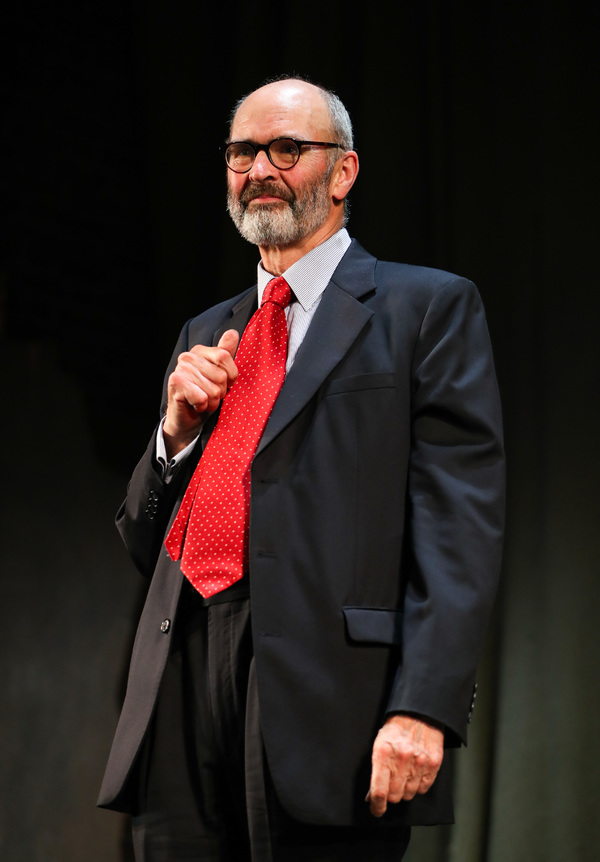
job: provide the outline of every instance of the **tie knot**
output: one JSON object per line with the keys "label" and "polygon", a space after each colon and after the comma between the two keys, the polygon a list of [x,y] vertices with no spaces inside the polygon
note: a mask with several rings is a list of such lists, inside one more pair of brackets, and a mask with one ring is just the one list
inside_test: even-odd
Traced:
{"label": "tie knot", "polygon": [[269,281],[264,290],[261,307],[268,301],[274,302],[283,308],[287,307],[291,301],[291,290],[285,279],[280,276]]}

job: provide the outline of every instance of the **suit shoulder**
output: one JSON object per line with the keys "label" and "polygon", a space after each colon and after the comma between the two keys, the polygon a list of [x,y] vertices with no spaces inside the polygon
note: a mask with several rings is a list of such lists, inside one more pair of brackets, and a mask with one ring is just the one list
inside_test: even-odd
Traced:
{"label": "suit shoulder", "polygon": [[353,240],[336,273],[340,285],[356,296],[366,295],[372,289],[379,300],[407,302],[419,307],[432,301],[438,293],[449,297],[459,295],[478,296],[476,286],[468,279],[451,272],[431,267],[383,260],[376,258],[363,248],[357,241]]}
{"label": "suit shoulder", "polygon": [[463,292],[476,292],[476,287],[469,279],[448,271],[424,266],[377,260],[375,270],[375,279],[378,287],[390,289],[400,289],[429,296],[444,290]]}
{"label": "suit shoulder", "polygon": [[461,317],[470,317],[474,314],[479,314],[483,309],[481,298],[475,285],[468,279],[447,271],[422,266],[382,261],[377,261],[374,274],[376,290],[372,300],[373,305],[389,315],[401,314],[406,315],[418,328],[431,314],[435,318],[448,319],[457,315]]}

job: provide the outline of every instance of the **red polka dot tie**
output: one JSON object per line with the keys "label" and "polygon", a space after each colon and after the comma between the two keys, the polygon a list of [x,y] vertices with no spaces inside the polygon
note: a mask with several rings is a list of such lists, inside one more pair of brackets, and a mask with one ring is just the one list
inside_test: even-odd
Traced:
{"label": "red polka dot tie", "polygon": [[235,356],[238,376],[222,403],[218,421],[192,477],[165,543],[172,560],[181,559],[181,570],[201,595],[206,598],[225,589],[242,578],[248,563],[248,535],[250,500],[250,466],[263,431],[284,379],[287,350],[287,324],[284,310],[291,300],[291,289],[281,276],[267,283],[261,306],[248,323]]}

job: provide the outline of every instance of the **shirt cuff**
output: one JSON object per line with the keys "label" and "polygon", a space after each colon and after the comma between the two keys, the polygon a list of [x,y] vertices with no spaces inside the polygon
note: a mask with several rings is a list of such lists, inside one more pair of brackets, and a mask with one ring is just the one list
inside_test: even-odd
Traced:
{"label": "shirt cuff", "polygon": [[169,461],[167,459],[166,448],[163,433],[163,428],[165,417],[163,417],[158,429],[156,439],[156,459],[163,471],[163,481],[168,484],[179,468],[180,464],[189,456],[197,441],[199,435],[193,440],[182,450]]}

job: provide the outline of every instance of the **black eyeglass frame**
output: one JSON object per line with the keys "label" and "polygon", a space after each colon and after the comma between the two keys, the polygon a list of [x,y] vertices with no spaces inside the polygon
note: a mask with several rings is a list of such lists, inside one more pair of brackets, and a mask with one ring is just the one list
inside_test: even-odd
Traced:
{"label": "black eyeglass frame", "polygon": [[[222,147],[227,167],[233,172],[242,174],[249,172],[252,168],[258,153],[262,151],[266,152],[268,158],[270,162],[277,170],[282,171],[289,170],[296,166],[302,153],[301,150],[302,146],[312,146],[328,148],[332,148],[337,147],[344,150],[342,145],[338,143],[294,139],[287,136],[282,136],[272,140],[267,144],[256,144],[243,140],[226,142]],[[293,164],[287,167],[279,167],[273,160],[270,150],[271,146],[278,141],[290,141],[297,147],[298,151],[296,159]],[[230,147],[235,144],[243,144],[250,148],[254,153],[254,157],[249,167],[245,170],[237,170],[230,165],[227,159],[227,153]]]}

